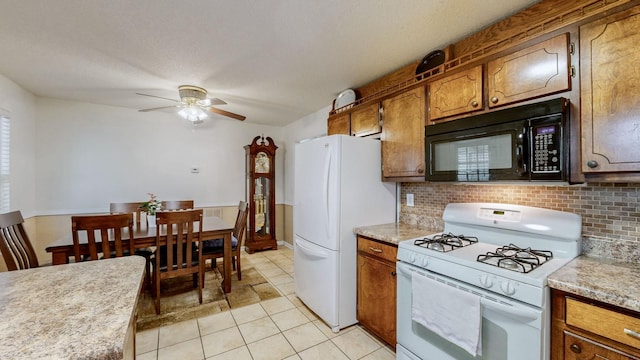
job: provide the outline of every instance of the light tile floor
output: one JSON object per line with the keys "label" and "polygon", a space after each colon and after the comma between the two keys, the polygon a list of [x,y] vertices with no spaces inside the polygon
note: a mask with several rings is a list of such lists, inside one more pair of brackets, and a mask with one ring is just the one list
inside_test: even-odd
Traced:
{"label": "light tile floor", "polygon": [[243,263],[252,263],[257,270],[281,292],[284,296],[233,310],[136,333],[137,360],[159,359],[201,360],[226,359],[238,360],[315,359],[338,359],[389,360],[395,359],[395,354],[392,349],[383,344],[357,325],[342,330],[336,334],[298,299],[294,293],[293,270],[293,251],[280,245],[278,250],[259,252],[252,254],[243,253],[242,258]]}

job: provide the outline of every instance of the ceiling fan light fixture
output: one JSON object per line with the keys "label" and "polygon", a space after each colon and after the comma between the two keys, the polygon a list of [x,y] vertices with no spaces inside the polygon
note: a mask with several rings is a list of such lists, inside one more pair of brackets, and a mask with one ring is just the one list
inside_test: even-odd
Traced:
{"label": "ceiling fan light fixture", "polygon": [[196,103],[200,106],[205,107],[210,107],[212,104],[212,99],[208,98],[202,100],[198,100]]}
{"label": "ceiling fan light fixture", "polygon": [[189,106],[184,108],[179,111],[178,114],[185,119],[190,121],[194,123],[200,123],[209,116],[199,107],[194,105]]}
{"label": "ceiling fan light fixture", "polygon": [[183,85],[178,87],[180,97],[183,101],[190,102],[194,102],[201,101],[206,99],[207,91],[203,88],[195,86],[189,85]]}

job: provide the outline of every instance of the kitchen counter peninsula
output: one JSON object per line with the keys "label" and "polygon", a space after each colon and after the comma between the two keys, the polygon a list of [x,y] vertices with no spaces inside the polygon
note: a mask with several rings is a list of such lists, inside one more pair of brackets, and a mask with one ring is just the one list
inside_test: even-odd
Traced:
{"label": "kitchen counter peninsula", "polygon": [[3,340],[0,344],[0,359],[133,359],[135,354],[135,311],[145,268],[145,259],[138,256],[125,257],[46,267],[0,273],[0,336]]}
{"label": "kitchen counter peninsula", "polygon": [[582,255],[555,272],[548,277],[548,284],[551,288],[634,311],[640,312],[640,280],[637,275],[640,271],[640,264]]}
{"label": "kitchen counter peninsula", "polygon": [[400,223],[389,223],[385,224],[358,227],[354,228],[353,232],[358,235],[395,245],[402,241],[426,236],[434,233],[441,232],[441,230],[426,227],[412,224]]}

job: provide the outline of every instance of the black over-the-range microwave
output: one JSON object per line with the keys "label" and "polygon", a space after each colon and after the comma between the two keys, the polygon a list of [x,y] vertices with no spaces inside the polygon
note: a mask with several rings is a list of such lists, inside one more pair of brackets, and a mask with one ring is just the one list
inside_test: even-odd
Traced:
{"label": "black over-the-range microwave", "polygon": [[564,97],[492,112],[428,126],[425,127],[426,175],[426,181],[447,181],[476,182],[506,180],[545,181],[565,181],[569,179],[569,102]]}

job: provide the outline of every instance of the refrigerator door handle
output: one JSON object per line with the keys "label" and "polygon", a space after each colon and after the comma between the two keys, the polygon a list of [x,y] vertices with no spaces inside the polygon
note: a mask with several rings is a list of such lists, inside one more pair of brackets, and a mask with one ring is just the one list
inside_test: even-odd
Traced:
{"label": "refrigerator door handle", "polygon": [[[325,222],[326,226],[325,228],[327,232],[326,236],[329,237],[331,232],[330,230],[329,197],[329,181],[330,169],[332,157],[332,153],[330,147],[326,153],[324,174],[323,183],[323,199],[325,203]],[[326,147],[330,146],[327,143]]]}
{"label": "refrigerator door handle", "polygon": [[308,256],[311,257],[318,259],[325,259],[327,258],[329,254],[325,252],[314,251],[314,250],[305,246],[297,239],[296,240],[296,244],[303,253]]}

